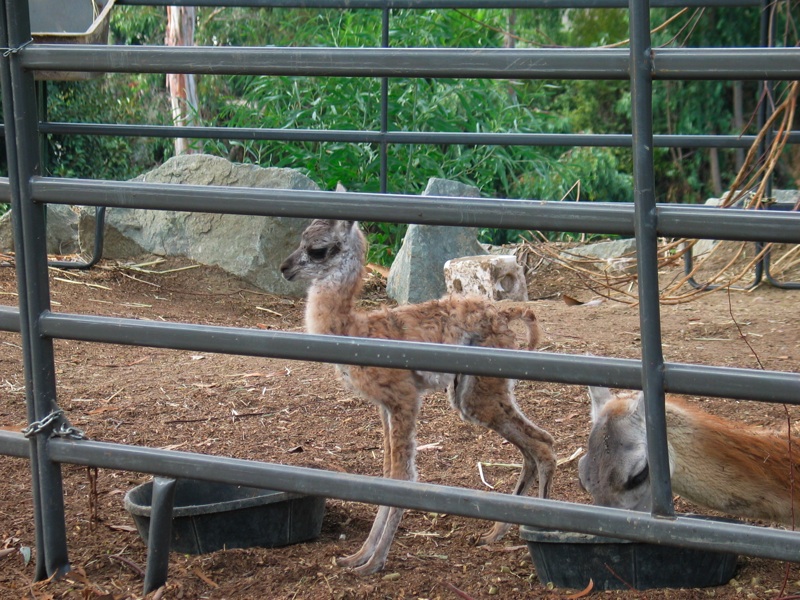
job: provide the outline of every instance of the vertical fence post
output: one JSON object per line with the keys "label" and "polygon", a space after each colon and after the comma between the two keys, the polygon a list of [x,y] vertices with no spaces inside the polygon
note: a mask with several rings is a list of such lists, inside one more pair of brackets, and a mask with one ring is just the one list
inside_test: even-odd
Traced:
{"label": "vertical fence post", "polygon": [[[385,136],[388,131],[388,115],[389,81],[388,77],[381,78],[380,103],[380,133]],[[388,143],[383,139],[379,145],[380,167],[380,193],[387,193],[388,189]],[[381,45],[384,49],[390,47],[390,19],[391,9],[386,5],[382,10]]]}
{"label": "vertical fence post", "polygon": [[145,595],[152,591],[156,590],[167,582],[169,563],[174,504],[177,482],[175,478],[155,477],[153,481],[151,500],[151,517],[149,525],[147,546],[148,550],[143,592]]}
{"label": "vertical fence post", "polygon": [[653,157],[652,94],[652,53],[650,31],[650,13],[649,0],[629,0],[631,52],[630,73],[632,101],[632,138],[636,237],[640,322],[642,345],[642,387],[644,392],[646,412],[648,459],[650,470],[653,515],[674,516],[666,438],[666,422],[664,404],[664,363],[661,342],[660,308],[659,303],[657,219]]}
{"label": "vertical fence post", "polygon": [[[4,117],[6,153],[10,178],[12,208],[11,213],[15,244],[17,288],[20,292],[18,299],[21,317],[20,322],[21,341],[25,379],[27,419],[29,423],[36,420],[32,399],[32,388],[30,370],[30,338],[28,334],[28,324],[25,318],[26,299],[22,291],[26,289],[25,272],[22,266],[24,262],[24,253],[21,242],[23,236],[20,211],[16,201],[20,197],[19,180],[13,175],[18,172],[16,150],[14,142],[17,136],[15,119],[8,117],[14,113],[10,67],[11,53],[6,54],[7,50],[3,50],[0,60],[0,75]],[[30,441],[30,463],[35,531],[36,563],[34,576],[37,581],[47,577],[45,565],[45,550],[42,538],[41,497],[38,478],[38,455],[35,440]],[[0,47],[11,49],[6,11],[6,0],[2,0],[2,11],[0,11]]]}
{"label": "vertical fence post", "polygon": [[37,559],[36,578],[64,575],[69,570],[61,466],[48,459],[47,446],[49,436],[60,420],[56,402],[54,358],[52,340],[39,334],[39,316],[50,309],[46,246],[45,205],[32,203],[28,182],[31,177],[40,173],[37,103],[33,73],[21,68],[19,55],[31,40],[28,0],[3,0],[4,33],[5,37],[3,88],[4,115],[7,128],[13,122],[12,129],[6,131],[12,198],[12,213],[15,219],[15,253],[19,288],[20,328],[23,342],[29,427],[28,434],[32,441],[31,452],[35,518],[37,529]]}

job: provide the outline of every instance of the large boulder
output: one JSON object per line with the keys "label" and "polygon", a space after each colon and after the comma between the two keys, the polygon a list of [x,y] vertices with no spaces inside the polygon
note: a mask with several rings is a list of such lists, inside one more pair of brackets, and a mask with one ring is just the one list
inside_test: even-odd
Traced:
{"label": "large boulder", "polygon": [[[387,282],[387,294],[399,303],[416,303],[441,297],[446,291],[446,287],[443,268],[447,261],[454,258],[487,254],[486,250],[477,242],[477,231],[473,228],[421,225],[411,224],[408,229],[401,247],[390,270]],[[422,196],[481,197],[478,188],[450,180],[431,178]]]}
{"label": "large boulder", "polygon": [[[125,259],[144,254],[171,256],[184,256],[200,263],[217,266],[270,293],[302,296],[305,290],[304,284],[287,282],[280,274],[279,265],[298,245],[300,234],[309,221],[304,219],[131,209],[113,207],[106,211],[103,258]],[[159,167],[133,180],[141,182],[282,189],[318,190],[317,184],[296,170],[281,168],[264,168],[253,165],[231,163],[223,158],[200,154],[175,156]],[[94,242],[95,210],[82,210],[80,227],[82,248],[91,249]]]}
{"label": "large boulder", "polygon": [[[62,255],[74,254],[79,252],[79,241],[78,236],[79,214],[75,208],[67,205],[49,204],[47,208],[46,218],[47,226],[47,254]],[[0,252],[14,252],[14,240],[12,220],[12,214],[9,210],[0,219]]]}

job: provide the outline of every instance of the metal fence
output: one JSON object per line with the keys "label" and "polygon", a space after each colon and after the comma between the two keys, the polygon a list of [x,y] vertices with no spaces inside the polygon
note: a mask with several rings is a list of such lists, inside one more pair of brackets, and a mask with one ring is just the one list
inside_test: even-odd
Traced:
{"label": "metal fence", "polygon": [[[174,5],[378,9],[383,13],[382,48],[174,48],[31,44],[27,0],[3,0],[0,18],[1,73],[9,178],[0,182],[0,197],[10,198],[14,213],[19,307],[0,307],[0,329],[21,332],[29,427],[24,434],[0,431],[0,454],[30,459],[36,528],[37,579],[69,570],[61,465],[67,463],[179,477],[189,477],[545,527],[791,560],[800,558],[800,533],[734,524],[702,523],[674,515],[669,478],[663,401],[664,391],[764,401],[800,403],[799,374],[665,362],[662,356],[657,273],[657,237],[662,236],[800,243],[800,213],[749,211],[655,203],[653,147],[748,147],[754,138],[735,135],[693,136],[654,135],[652,124],[652,82],[659,79],[792,80],[800,78],[800,48],[656,49],[650,45],[650,6],[761,6],[766,19],[772,3],[763,0],[629,0],[463,0],[173,0]],[[272,216],[333,218],[506,228],[636,235],[642,350],[641,360],[477,348],[445,348],[429,344],[323,336],[51,312],[45,243],[45,210],[47,203]],[[57,405],[53,339],[65,339],[291,359],[467,373],[645,390],[654,503],[650,514],[431,485],[87,440],[78,435]],[[630,135],[465,134],[396,132],[382,131],[301,131],[39,123],[33,70],[334,76],[384,78],[409,77],[630,80],[632,96],[632,131]],[[67,179],[41,176],[38,136],[45,133],[371,142],[382,145],[381,190],[386,192],[386,147],[391,144],[428,143],[631,146],[633,154],[635,204],[549,202],[540,200],[432,198],[407,195],[248,189]],[[629,8],[631,49],[401,49],[389,47],[388,26],[392,9],[474,8],[489,5],[498,8]],[[124,4],[166,4],[149,0],[127,0]]]}

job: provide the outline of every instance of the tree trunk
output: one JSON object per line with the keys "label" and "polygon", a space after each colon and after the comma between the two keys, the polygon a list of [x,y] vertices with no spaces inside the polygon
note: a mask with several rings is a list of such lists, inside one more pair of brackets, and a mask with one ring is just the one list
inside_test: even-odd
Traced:
{"label": "tree trunk", "polygon": [[721,197],[723,192],[719,152],[718,148],[711,148],[709,157],[710,167],[710,173],[713,191],[717,198]]}
{"label": "tree trunk", "polygon": [[[196,123],[197,110],[199,106],[194,74],[168,74],[166,82],[170,97],[174,125],[183,126],[192,125]],[[167,6],[167,21],[166,46],[193,46],[196,11],[196,7],[189,7]],[[186,138],[175,138],[175,155],[193,153]]]}
{"label": "tree trunk", "polygon": [[[515,9],[510,9],[507,16],[507,28],[504,35],[503,48],[512,49],[516,47],[516,38],[515,34],[516,26],[517,14]],[[508,90],[511,103],[516,104],[518,100],[517,93],[515,87],[516,82],[512,80],[508,84]]]}

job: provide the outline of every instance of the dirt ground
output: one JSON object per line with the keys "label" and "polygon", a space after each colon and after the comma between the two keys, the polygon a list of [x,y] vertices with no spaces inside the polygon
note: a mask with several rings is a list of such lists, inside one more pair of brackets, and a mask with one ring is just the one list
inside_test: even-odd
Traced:
{"label": "dirt ground", "polygon": [[[189,352],[56,341],[56,363],[59,401],[72,422],[91,439],[378,475],[382,464],[379,420],[375,408],[344,391],[328,365]],[[375,507],[329,499],[321,535],[313,542],[275,549],[228,550],[197,556],[171,554],[168,585],[150,597],[176,598],[397,599],[577,598],[580,590],[549,589],[538,580],[527,550],[514,529],[500,544],[479,548],[470,543],[489,524],[453,516],[412,511],[406,513],[383,573],[361,578],[332,564],[333,557],[355,551],[368,533]],[[124,493],[150,476],[64,465],[63,469],[72,573],[60,581],[32,582],[34,536],[28,467],[24,460],[0,457],[0,598],[141,598],[146,549],[123,506]],[[106,261],[87,272],[50,270],[53,310],[146,319],[302,331],[303,300],[264,294],[216,269],[173,259],[141,268]],[[753,292],[719,292],[694,301],[662,306],[665,359],[669,360],[797,372],[800,359],[798,293],[762,285]],[[564,302],[563,293],[581,302],[601,298],[572,272],[540,262],[529,279],[530,295],[546,333],[542,351],[638,358],[640,339],[637,307],[609,300],[582,305]],[[483,463],[483,476],[496,490],[508,492],[516,476],[517,451],[493,435],[460,421],[439,392],[426,398],[418,430],[420,480],[486,490],[476,464]],[[590,410],[584,388],[523,380],[516,390],[521,409],[555,436],[559,458],[568,458],[586,446]],[[592,596],[620,598],[774,598],[800,595],[800,569],[797,565],[740,556],[735,580],[712,589],[593,592]],[[25,425],[24,388],[18,335],[0,333],[0,427],[17,431]],[[789,421],[796,428],[800,414],[796,407],[719,399],[693,399],[707,410],[751,423],[785,429]],[[560,465],[553,491],[554,499],[582,503],[591,501],[577,484],[577,460]],[[373,274],[361,305],[367,309],[386,303],[383,281]],[[0,303],[16,304],[14,270],[0,267]],[[678,498],[679,511],[703,512]]]}

